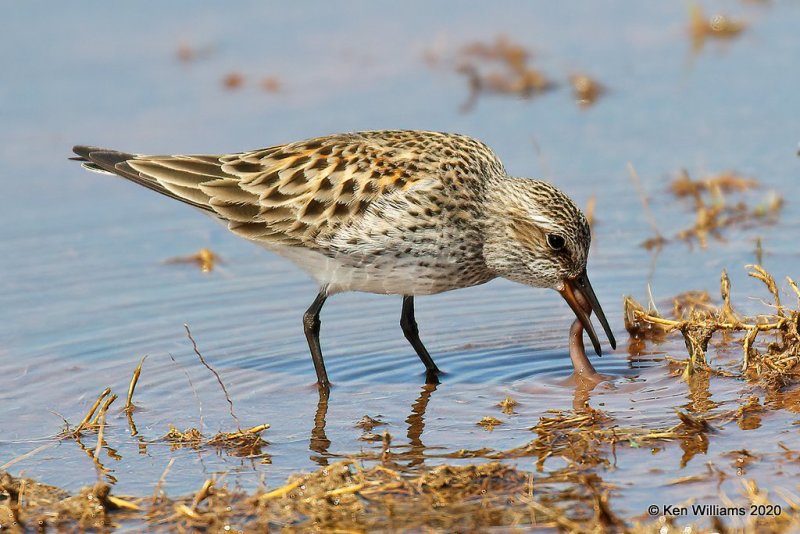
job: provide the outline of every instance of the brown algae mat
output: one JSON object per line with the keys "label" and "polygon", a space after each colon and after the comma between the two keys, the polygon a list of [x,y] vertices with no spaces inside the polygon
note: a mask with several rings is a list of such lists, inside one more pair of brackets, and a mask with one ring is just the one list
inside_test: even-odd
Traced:
{"label": "brown algae mat", "polygon": [[[613,512],[609,500],[610,487],[590,471],[600,456],[594,448],[606,441],[625,438],[624,433],[594,432],[604,422],[601,413],[590,411],[580,416],[560,414],[539,423],[540,437],[526,450],[508,451],[516,455],[546,449],[548,454],[568,451],[581,462],[545,477],[495,461],[461,466],[443,465],[414,473],[407,472],[395,465],[391,454],[384,454],[384,461],[369,467],[354,459],[343,460],[309,474],[292,476],[283,487],[247,493],[230,489],[213,478],[206,481],[195,494],[171,499],[157,488],[154,495],[146,497],[113,496],[109,485],[102,481],[73,495],[54,487],[4,474],[0,478],[0,521],[8,531],[97,529],[108,530],[121,526],[146,525],[149,530],[229,532],[262,531],[272,529],[353,532],[404,529],[434,529],[442,531],[477,531],[492,527],[548,527],[554,530],[574,532],[672,532],[670,520],[664,519],[643,523],[623,521]],[[787,500],[781,516],[748,519],[742,531],[761,532],[793,532],[800,527],[800,501]],[[708,423],[687,416],[676,428],[636,436],[640,440],[660,440],[701,435],[709,430]],[[767,502],[766,493],[751,484],[747,486],[751,503]],[[712,527],[718,531],[726,531],[719,519],[712,519]]]}
{"label": "brown algae mat", "polygon": [[144,522],[155,528],[228,532],[260,530],[279,527],[304,530],[310,528],[328,531],[361,531],[377,529],[402,529],[428,527],[446,530],[473,530],[487,527],[536,524],[569,530],[601,530],[621,523],[608,511],[604,494],[595,494],[595,498],[576,510],[569,509],[580,497],[564,492],[549,499],[534,498],[533,475],[496,462],[465,466],[443,466],[412,476],[382,465],[366,468],[354,460],[344,460],[310,474],[293,476],[284,487],[249,494],[233,491],[210,480],[194,495],[175,499],[160,495],[144,498],[110,497],[108,484],[100,483],[73,496],[53,487],[5,475],[0,480],[0,492],[5,498],[0,507],[0,518],[10,531],[49,527],[62,528],[101,529],[132,522]]}
{"label": "brown algae mat", "polygon": [[[676,410],[674,423],[660,428],[629,428],[605,412],[586,405],[574,410],[552,410],[530,429],[535,437],[528,444],[508,450],[479,449],[424,454],[445,462],[468,459],[469,464],[430,466],[408,463],[418,451],[392,447],[390,434],[384,430],[380,447],[348,457],[310,473],[292,475],[282,486],[247,493],[227,486],[223,478],[209,478],[192,495],[168,496],[161,488],[171,462],[149,496],[113,495],[113,482],[97,460],[98,483],[75,494],[31,480],[0,475],[0,522],[12,532],[32,530],[109,530],[123,526],[165,531],[249,532],[274,529],[361,532],[376,530],[434,529],[440,531],[479,531],[492,527],[542,527],[565,532],[684,532],[686,525],[676,525],[671,518],[623,517],[614,509],[614,485],[602,480],[603,473],[613,469],[618,455],[631,447],[654,447],[674,442],[683,449],[682,467],[695,455],[705,453],[715,432],[729,424],[741,424],[759,404],[748,398],[741,406],[703,417]],[[704,518],[702,526],[720,532],[792,532],[800,528],[800,500],[791,494],[767,492],[743,476],[743,493],[750,504],[782,504],[780,515],[742,518],[735,529],[727,528],[720,518]],[[160,440],[175,446],[228,449],[228,454],[259,453],[266,425],[207,438],[193,428],[181,433],[174,428]],[[83,448],[96,458],[103,441],[103,413],[91,413],[109,406],[113,397],[106,389],[89,412],[81,430],[64,431],[60,436],[80,440],[78,434],[96,433],[97,446]],[[677,478],[669,483],[675,485],[725,477],[710,466],[707,474]],[[512,465],[519,458],[535,458],[535,471],[525,471]],[[514,410],[515,400],[506,397],[498,407],[505,412]],[[750,454],[742,449],[737,460],[747,464]],[[563,467],[543,469],[551,459]],[[381,422],[364,417],[372,430]],[[787,453],[800,458],[800,452],[786,448]],[[705,372],[698,366],[694,377]]]}

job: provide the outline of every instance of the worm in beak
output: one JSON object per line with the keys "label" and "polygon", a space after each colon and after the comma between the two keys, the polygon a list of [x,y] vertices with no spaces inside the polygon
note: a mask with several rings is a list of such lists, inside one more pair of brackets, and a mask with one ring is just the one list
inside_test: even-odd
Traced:
{"label": "worm in beak", "polygon": [[603,327],[612,348],[616,349],[616,342],[602,309],[592,288],[585,270],[575,278],[565,280],[563,288],[560,293],[567,302],[590,337],[595,351],[598,356],[602,356],[602,350],[596,333],[590,320],[590,315],[593,310]]}

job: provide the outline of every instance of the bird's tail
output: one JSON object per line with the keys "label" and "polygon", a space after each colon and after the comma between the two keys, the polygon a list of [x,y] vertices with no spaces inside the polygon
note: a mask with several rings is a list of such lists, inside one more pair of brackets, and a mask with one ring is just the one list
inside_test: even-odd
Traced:
{"label": "bird's tail", "polygon": [[[191,187],[187,187],[185,183],[180,185],[164,180],[159,180],[157,176],[153,176],[136,169],[130,164],[138,165],[137,159],[143,157],[138,155],[110,149],[106,149],[92,146],[77,145],[73,147],[73,151],[77,156],[70,159],[81,163],[83,167],[91,171],[104,174],[117,175],[164,195],[206,211],[214,212],[208,204],[210,198],[199,190],[199,183],[203,180],[200,176],[196,176],[198,182]],[[205,179],[211,178],[206,175]]]}
{"label": "bird's tail", "polygon": [[103,154],[117,154],[118,156],[114,163],[108,160],[108,165],[112,166],[117,162],[122,162],[132,158],[133,154],[127,154],[112,150],[103,149],[98,147],[78,145],[73,147],[73,151],[77,156],[68,159],[80,162],[83,167],[91,171],[100,173],[113,175],[117,173],[105,168],[99,163],[92,160],[91,153],[102,157]]}

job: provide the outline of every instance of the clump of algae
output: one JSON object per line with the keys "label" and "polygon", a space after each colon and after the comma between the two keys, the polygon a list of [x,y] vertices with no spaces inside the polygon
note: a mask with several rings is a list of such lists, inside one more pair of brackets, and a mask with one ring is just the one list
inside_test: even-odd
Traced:
{"label": "clump of algae", "polygon": [[[646,309],[631,297],[626,297],[624,301],[624,312],[626,328],[632,336],[639,338],[663,339],[668,334],[679,332],[683,337],[690,358],[684,361],[683,377],[690,377],[698,368],[709,369],[706,356],[710,339],[716,332],[739,335],[738,342],[742,343],[742,359],[738,374],[750,380],[758,380],[773,386],[782,386],[789,380],[796,380],[800,374],[800,289],[795,281],[787,276],[787,283],[798,298],[798,309],[791,309],[783,304],[774,277],[759,265],[750,265],[748,275],[763,282],[772,299],[771,312],[753,317],[743,317],[735,311],[730,300],[730,281],[726,271],[722,272],[720,281],[721,307],[712,305],[708,293],[684,293],[673,300],[673,318],[663,317],[656,309]],[[771,334],[775,337],[770,340],[763,334]]]}
{"label": "clump of algae", "polygon": [[723,14],[719,14],[709,17],[707,17],[701,7],[695,3],[691,3],[689,7],[689,32],[692,48],[694,52],[698,52],[702,49],[706,39],[731,39],[740,35],[746,29],[746,24],[744,21],[735,19]]}
{"label": "clump of algae", "polygon": [[633,166],[629,163],[629,172],[639,195],[649,224],[653,228],[655,236],[640,244],[645,248],[658,250],[671,241],[683,241],[690,244],[696,243],[703,249],[708,246],[709,238],[713,238],[718,241],[724,241],[724,230],[735,227],[745,227],[775,223],[783,207],[783,196],[771,191],[758,203],[749,202],[741,195],[750,190],[759,188],[761,184],[758,180],[742,176],[731,170],[697,179],[691,178],[686,170],[682,170],[677,177],[670,183],[669,192],[678,199],[691,199],[694,216],[693,224],[675,233],[673,237],[667,238],[660,232],[639,178]]}
{"label": "clump of algae", "polygon": [[[599,413],[561,413],[544,418],[537,426],[538,438],[549,442],[549,455],[560,455],[571,462],[566,467],[547,473],[525,471],[497,460],[471,465],[443,465],[414,472],[381,464],[367,466],[354,459],[340,461],[307,474],[292,475],[281,487],[249,493],[229,488],[216,479],[207,479],[194,494],[178,497],[121,497],[112,495],[109,485],[99,483],[72,495],[60,489],[6,474],[0,475],[0,518],[12,533],[37,528],[108,530],[117,526],[146,525],[151,529],[242,532],[278,529],[292,531],[369,531],[434,529],[444,531],[475,531],[494,527],[545,528],[568,532],[660,532],[668,517],[645,524],[622,520],[613,510],[611,500],[613,487],[591,470],[593,451],[576,447],[582,436],[592,435],[590,431],[601,430],[608,421]],[[800,503],[789,494],[778,493],[786,504],[783,514],[775,517],[749,517],[746,527],[758,532],[788,532],[800,527]],[[713,430],[706,421],[683,414],[674,435],[704,435]],[[750,503],[775,503],[775,497],[743,478],[744,493]],[[675,485],[691,482],[705,475],[695,475],[674,480]],[[645,437],[639,439],[666,439],[662,436]],[[739,457],[747,457],[747,451],[738,451]],[[716,475],[710,467],[708,477]]]}
{"label": "clump of algae", "polygon": [[247,429],[239,430],[232,432],[220,432],[207,439],[196,427],[181,431],[173,426],[161,440],[170,443],[172,450],[186,447],[197,449],[207,446],[226,451],[233,456],[254,458],[265,456],[261,449],[269,444],[260,435],[269,428],[270,424],[263,424]]}

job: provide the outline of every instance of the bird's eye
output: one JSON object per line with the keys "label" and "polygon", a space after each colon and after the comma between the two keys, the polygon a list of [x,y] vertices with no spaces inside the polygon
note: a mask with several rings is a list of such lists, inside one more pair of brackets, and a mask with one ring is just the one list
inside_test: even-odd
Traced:
{"label": "bird's eye", "polygon": [[564,237],[560,235],[556,234],[547,234],[547,243],[552,249],[557,251],[561,250],[565,247],[566,243]]}

